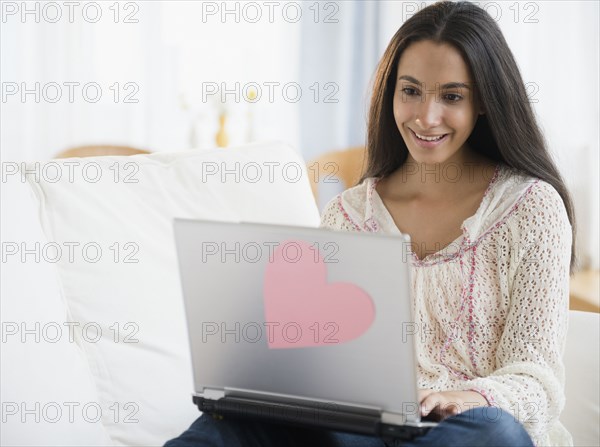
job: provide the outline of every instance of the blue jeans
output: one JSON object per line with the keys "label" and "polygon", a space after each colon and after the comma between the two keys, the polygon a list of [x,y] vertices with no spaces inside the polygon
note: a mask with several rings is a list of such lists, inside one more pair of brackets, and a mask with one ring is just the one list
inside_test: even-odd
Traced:
{"label": "blue jeans", "polygon": [[[190,428],[179,437],[167,442],[164,447],[323,447],[386,447],[384,441],[377,437],[330,431],[322,429],[298,427],[255,420],[230,418],[216,419],[204,413]],[[519,422],[509,413],[494,407],[477,407],[445,419],[423,436],[394,445],[405,447],[422,447],[426,446],[463,447],[475,446],[498,447],[511,446],[509,447],[533,446],[532,440]]]}

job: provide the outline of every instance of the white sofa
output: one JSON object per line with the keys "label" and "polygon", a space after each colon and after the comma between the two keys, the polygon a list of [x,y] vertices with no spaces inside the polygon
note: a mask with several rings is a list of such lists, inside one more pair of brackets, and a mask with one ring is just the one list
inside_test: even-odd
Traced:
{"label": "white sofa", "polygon": [[[105,157],[22,164],[5,162],[2,171],[2,244],[1,297],[2,340],[1,373],[2,425],[0,429],[0,445],[18,446],[159,445],[182,432],[199,415],[191,400],[192,380],[187,338],[172,233],[172,217],[193,217],[317,226],[319,218],[302,160],[290,147],[279,143],[266,143],[231,149],[118,157]],[[598,390],[598,315],[572,312],[567,352],[567,408],[562,418],[578,445],[600,445]]]}

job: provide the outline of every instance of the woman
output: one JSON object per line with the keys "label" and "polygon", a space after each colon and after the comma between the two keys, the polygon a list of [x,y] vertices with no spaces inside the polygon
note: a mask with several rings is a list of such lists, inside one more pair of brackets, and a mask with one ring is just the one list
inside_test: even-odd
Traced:
{"label": "woman", "polygon": [[469,3],[440,2],[424,9],[405,23],[391,41],[378,67],[369,117],[368,140],[368,166],[360,184],[330,201],[322,217],[323,226],[350,231],[378,231],[394,234],[401,232],[411,235],[413,258],[413,280],[416,322],[432,330],[419,347],[419,367],[423,414],[453,412],[465,408],[467,401],[500,406],[521,421],[537,445],[568,445],[573,441],[557,419],[564,405],[564,374],[562,355],[567,326],[569,269],[573,262],[573,210],[567,190],[547,151],[529,103],[517,65],[496,23],[481,9]]}
{"label": "woman", "polygon": [[[325,208],[321,226],[339,230],[411,235],[414,321],[421,330],[417,342],[421,415],[434,416],[443,422],[422,436],[401,446],[538,445],[572,445],[571,437],[557,419],[564,406],[564,371],[562,356],[567,327],[569,270],[574,261],[572,204],[564,184],[549,155],[526,95],[518,68],[498,26],[484,10],[468,2],[439,2],[424,9],[406,21],[392,39],[378,66],[370,109],[367,142],[368,165],[361,182],[333,199]],[[250,421],[214,420],[204,414],[181,438],[167,443],[168,447],[199,445],[247,445],[384,446],[379,438],[288,427]]]}

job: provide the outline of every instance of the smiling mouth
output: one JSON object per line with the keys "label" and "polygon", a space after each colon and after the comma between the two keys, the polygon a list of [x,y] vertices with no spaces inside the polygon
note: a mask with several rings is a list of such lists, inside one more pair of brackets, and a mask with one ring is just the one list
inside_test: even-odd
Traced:
{"label": "smiling mouth", "polygon": [[448,134],[433,135],[429,136],[419,134],[410,129],[417,138],[423,141],[435,142],[440,140]]}

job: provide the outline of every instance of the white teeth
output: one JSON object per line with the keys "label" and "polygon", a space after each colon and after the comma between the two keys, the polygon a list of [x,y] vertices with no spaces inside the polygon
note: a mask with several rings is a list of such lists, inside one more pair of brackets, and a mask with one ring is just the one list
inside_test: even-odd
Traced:
{"label": "white teeth", "polygon": [[415,133],[416,136],[420,139],[427,141],[435,141],[439,140],[445,136],[446,135],[442,135],[437,137],[430,137],[422,136],[418,134]]}

